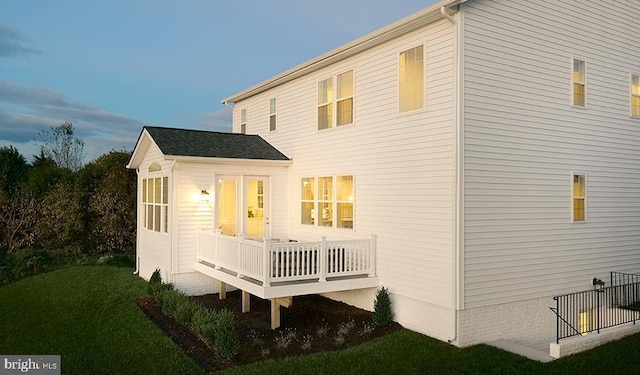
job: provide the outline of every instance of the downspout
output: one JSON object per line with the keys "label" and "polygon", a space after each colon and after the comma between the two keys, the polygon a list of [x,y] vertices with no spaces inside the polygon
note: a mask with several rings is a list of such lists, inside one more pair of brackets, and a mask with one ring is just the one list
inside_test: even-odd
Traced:
{"label": "downspout", "polygon": [[461,140],[462,108],[461,97],[462,77],[462,16],[460,16],[460,22],[456,23],[452,16],[448,13],[446,6],[440,8],[441,15],[455,27],[454,39],[455,61],[454,88],[455,86],[454,103],[454,139],[453,162],[455,194],[453,200],[453,206],[452,214],[454,215],[453,226],[453,245],[452,264],[451,308],[452,330],[451,337],[448,342],[455,345],[457,340],[458,326],[458,321],[459,281],[460,269],[459,265],[461,244],[461,206],[462,202],[461,173],[462,154],[461,149],[462,145]]}
{"label": "downspout", "polygon": [[222,104],[227,107],[231,109],[232,111],[234,108],[234,107],[230,105],[229,105],[227,101],[223,101]]}
{"label": "downspout", "polygon": [[171,193],[170,210],[169,220],[171,221],[170,248],[170,269],[167,271],[171,274],[167,276],[167,280],[172,283],[174,282],[174,275],[178,273],[177,260],[178,259],[177,254],[177,204],[176,181],[176,160],[174,159],[171,165],[169,178],[170,178]]}
{"label": "downspout", "polygon": [[140,236],[139,222],[140,216],[139,218],[140,207],[138,207],[138,202],[140,202],[140,192],[138,188],[139,184],[139,168],[136,168],[136,176],[137,180],[136,193],[136,219],[137,217],[136,224],[136,252],[135,256],[136,260],[136,267],[133,273],[135,275],[139,273],[140,269],[140,259],[138,255]]}

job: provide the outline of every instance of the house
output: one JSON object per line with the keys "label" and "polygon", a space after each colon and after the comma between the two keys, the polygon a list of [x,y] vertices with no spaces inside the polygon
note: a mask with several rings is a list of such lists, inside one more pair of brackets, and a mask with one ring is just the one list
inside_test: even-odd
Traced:
{"label": "house", "polygon": [[[445,0],[222,100],[233,107],[233,135],[158,128],[143,128],[129,166],[139,172],[138,254],[140,275],[146,279],[157,266],[179,288],[195,294],[217,291],[227,284],[271,300],[275,313],[285,297],[316,292],[370,310],[378,284],[390,288],[396,320],[406,327],[458,346],[501,340],[543,351],[551,350],[555,357],[588,347],[597,334],[558,340],[555,296],[591,289],[613,271],[632,273],[640,271],[640,48],[636,34],[640,8],[635,3],[513,0]],[[596,319],[593,306],[580,309],[580,326]]]}

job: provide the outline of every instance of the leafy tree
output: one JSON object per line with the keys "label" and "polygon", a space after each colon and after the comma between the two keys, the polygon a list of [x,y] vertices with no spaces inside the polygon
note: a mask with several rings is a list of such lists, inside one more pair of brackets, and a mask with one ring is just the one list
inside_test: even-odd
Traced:
{"label": "leafy tree", "polygon": [[28,169],[27,176],[27,180],[25,184],[26,189],[38,197],[42,197],[52,190],[54,186],[60,183],[69,183],[72,179],[72,174],[69,170],[61,168],[50,158],[45,155],[42,150],[39,155],[34,155],[34,160]]}
{"label": "leafy tree", "polygon": [[113,150],[85,166],[79,173],[78,179],[84,190],[87,198],[87,216],[85,222],[89,224],[89,240],[88,247],[99,253],[112,252],[125,254],[129,253],[133,254],[135,242],[136,214],[136,172],[124,168],[131,156],[129,152]]}
{"label": "leafy tree", "polygon": [[50,192],[43,197],[36,227],[35,240],[38,246],[53,253],[64,254],[77,253],[81,251],[81,246],[82,232],[84,231],[83,212],[86,209],[82,206],[81,199],[81,193],[75,184],[62,182],[54,186]]}
{"label": "leafy tree", "polygon": [[39,212],[39,203],[32,194],[30,194],[21,189],[17,189],[4,202],[0,202],[0,248],[12,253],[22,248],[32,245],[34,240],[34,229]]}
{"label": "leafy tree", "polygon": [[43,144],[41,146],[41,154],[54,161],[60,167],[76,173],[83,166],[84,141],[75,137],[75,132],[72,123],[66,121],[60,125],[38,133],[40,140]]}
{"label": "leafy tree", "polygon": [[0,203],[5,198],[9,197],[27,178],[28,165],[23,155],[13,146],[4,146],[0,148]]}

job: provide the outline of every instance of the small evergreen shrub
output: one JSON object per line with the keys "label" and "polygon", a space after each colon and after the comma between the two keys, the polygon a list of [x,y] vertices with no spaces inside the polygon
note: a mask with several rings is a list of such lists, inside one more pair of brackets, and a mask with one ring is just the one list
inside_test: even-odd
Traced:
{"label": "small evergreen shrub", "polygon": [[155,296],[157,292],[161,289],[163,282],[162,284],[162,279],[161,272],[159,268],[156,268],[154,272],[152,274],[149,280],[148,285],[148,294]]}
{"label": "small evergreen shrub", "polygon": [[373,321],[376,325],[381,326],[385,326],[389,324],[393,321],[393,315],[391,301],[389,293],[387,288],[383,287],[378,289],[374,303],[374,308]]}
{"label": "small evergreen shrub", "polygon": [[193,319],[195,315],[196,311],[200,311],[205,308],[199,304],[191,299],[192,298],[188,298],[180,302],[176,309],[175,316],[176,321],[183,325],[187,326],[191,326]]}
{"label": "small evergreen shrub", "polygon": [[184,303],[185,299],[189,298],[181,292],[176,290],[171,289],[161,292],[162,297],[160,298],[162,311],[167,315],[174,316],[180,304]]}
{"label": "small evergreen shrub", "polygon": [[229,359],[238,354],[239,350],[239,339],[236,330],[234,313],[226,309],[218,311],[216,318],[216,322],[214,326],[215,336],[215,340],[214,347],[217,354],[222,358]]}

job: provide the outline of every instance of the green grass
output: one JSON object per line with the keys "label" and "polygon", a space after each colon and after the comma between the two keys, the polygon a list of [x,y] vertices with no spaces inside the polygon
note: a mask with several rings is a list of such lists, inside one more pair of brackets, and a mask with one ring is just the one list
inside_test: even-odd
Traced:
{"label": "green grass", "polygon": [[[135,297],[146,293],[146,283],[131,273],[131,268],[107,266],[67,267],[0,287],[0,354],[62,354],[63,373],[120,374],[199,374],[201,370],[151,322],[133,303]],[[279,360],[271,360],[225,371],[225,374],[401,374],[543,374],[640,373],[640,333],[580,354],[543,364],[485,345],[461,349],[410,331],[400,331],[360,346],[337,351]]]}
{"label": "green grass", "polygon": [[127,267],[99,266],[69,267],[27,278],[0,288],[0,354],[22,354],[61,355],[63,374],[72,374],[199,373],[199,368],[176,345],[143,314],[133,302],[135,297],[146,294],[147,283],[132,273],[132,269]]}

